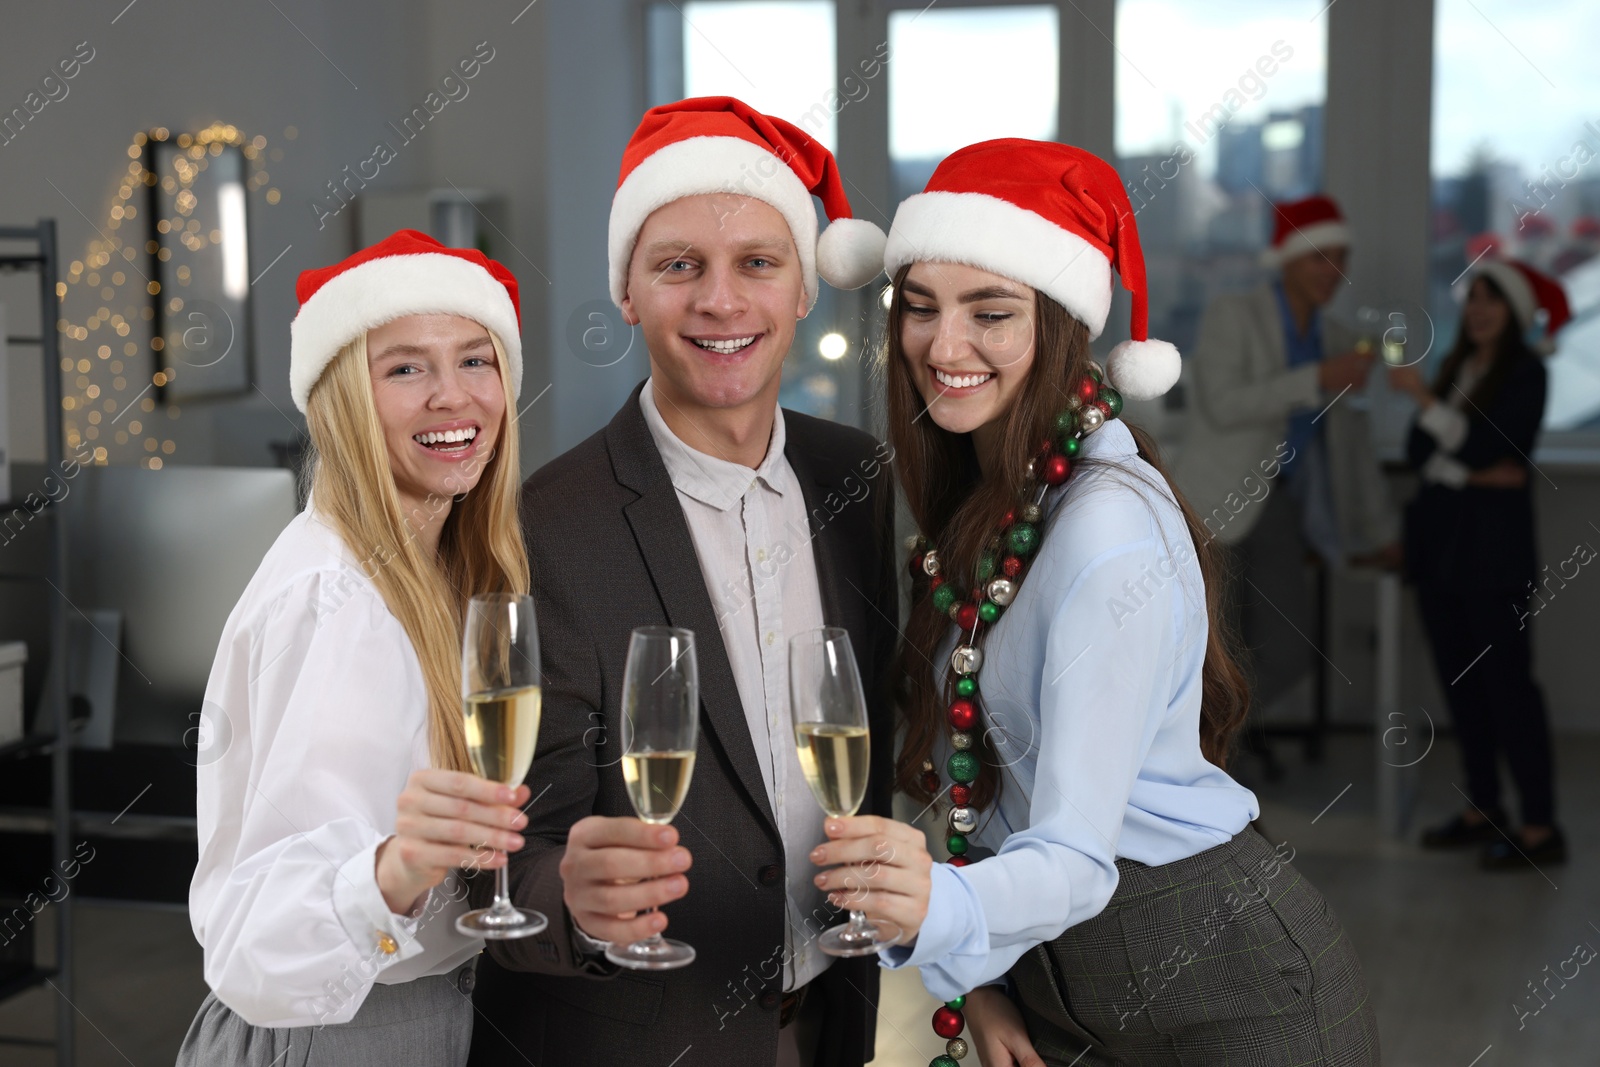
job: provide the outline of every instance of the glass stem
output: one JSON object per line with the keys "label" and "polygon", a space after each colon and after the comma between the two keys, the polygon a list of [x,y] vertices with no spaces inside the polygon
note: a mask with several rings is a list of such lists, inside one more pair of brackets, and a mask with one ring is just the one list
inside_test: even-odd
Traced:
{"label": "glass stem", "polygon": [[854,910],[850,910],[849,915],[849,926],[852,932],[870,933],[871,932],[865,912]]}
{"label": "glass stem", "polygon": [[[637,946],[648,948],[652,948],[661,944],[663,940],[662,936],[660,932],[655,932],[634,943]],[[648,915],[653,914],[658,910],[656,907],[651,907],[644,914]]]}
{"label": "glass stem", "polygon": [[509,886],[507,866],[502,866],[496,870],[496,885],[494,899],[491,910],[494,914],[503,915],[510,913],[515,910],[509,898]]}

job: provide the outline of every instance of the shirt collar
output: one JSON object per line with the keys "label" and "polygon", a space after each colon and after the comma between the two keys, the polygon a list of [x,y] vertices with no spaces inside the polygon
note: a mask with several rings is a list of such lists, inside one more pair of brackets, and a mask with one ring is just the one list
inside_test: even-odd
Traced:
{"label": "shirt collar", "polygon": [[786,433],[782,410],[775,405],[774,423],[766,454],[760,465],[754,469],[691,448],[676,436],[662,417],[655,401],[652,379],[646,381],[640,395],[640,408],[675,489],[720,511],[725,511],[742,499],[758,480],[780,496],[784,490]]}
{"label": "shirt collar", "polygon": [[1282,281],[1278,280],[1273,283],[1273,288],[1287,336],[1297,342],[1316,336],[1320,323],[1320,308],[1313,308],[1307,320],[1306,328],[1303,333],[1298,332],[1292,309],[1289,304]]}

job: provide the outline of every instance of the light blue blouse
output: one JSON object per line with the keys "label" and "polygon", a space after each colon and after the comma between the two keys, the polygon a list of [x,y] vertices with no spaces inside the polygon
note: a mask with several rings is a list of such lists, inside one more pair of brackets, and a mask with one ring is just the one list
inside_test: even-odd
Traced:
{"label": "light blue blouse", "polygon": [[[1156,867],[1227,842],[1259,814],[1255,796],[1202,756],[1199,743],[1202,673],[1208,630],[1203,581],[1184,520],[1161,475],[1138,457],[1132,434],[1115,419],[1087,438],[1071,479],[1046,497],[1045,535],[1013,603],[986,636],[979,683],[984,721],[1004,766],[1000,804],[986,811],[970,842],[995,853],[961,868],[935,863],[928,914],[915,943],[879,953],[885,967],[917,966],[929,992],[948,1000],[1002,976],[1029,948],[1101,913],[1118,884],[1115,860],[1123,857]],[[955,640],[952,632],[934,666],[942,681]],[[944,780],[948,747],[935,753]]]}

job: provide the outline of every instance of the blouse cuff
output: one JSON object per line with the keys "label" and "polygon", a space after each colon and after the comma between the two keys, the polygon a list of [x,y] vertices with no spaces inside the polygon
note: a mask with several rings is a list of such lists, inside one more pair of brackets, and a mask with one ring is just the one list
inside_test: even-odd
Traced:
{"label": "blouse cuff", "polygon": [[1453,457],[1435,450],[1422,466],[1420,473],[1425,480],[1441,484],[1451,488],[1459,489],[1465,487],[1468,481],[1469,468]]}
{"label": "blouse cuff", "polygon": [[880,964],[887,969],[896,970],[905,967],[919,967],[942,959],[952,953],[973,933],[972,924],[961,920],[959,904],[967,897],[956,869],[947,864],[935,863],[930,870],[931,885],[929,902],[926,917],[915,941],[910,946],[895,946],[879,951]]}
{"label": "blouse cuff", "polygon": [[382,967],[416,956],[424,950],[416,937],[418,918],[393,914],[384,898],[376,880],[376,852],[381,842],[374,842],[346,861],[335,874],[333,889],[333,906],[338,919],[352,941],[363,953],[368,954]]}
{"label": "blouse cuff", "polygon": [[1417,418],[1418,425],[1432,436],[1443,451],[1452,453],[1461,447],[1468,435],[1469,424],[1467,416],[1461,411],[1443,402],[1436,402],[1421,411]]}

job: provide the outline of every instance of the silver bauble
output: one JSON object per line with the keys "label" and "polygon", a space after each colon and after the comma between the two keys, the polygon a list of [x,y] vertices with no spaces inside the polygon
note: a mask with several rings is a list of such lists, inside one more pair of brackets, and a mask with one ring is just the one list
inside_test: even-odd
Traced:
{"label": "silver bauble", "polygon": [[973,743],[972,737],[970,733],[962,731],[954,731],[951,736],[951,744],[954,749],[962,751],[970,749]]}
{"label": "silver bauble", "polygon": [[964,835],[972,833],[976,829],[978,820],[976,809],[970,807],[958,806],[952,808],[949,814],[949,825],[953,832]]}
{"label": "silver bauble", "polygon": [[931,577],[936,576],[940,573],[940,562],[935,550],[929,550],[923,557],[922,565],[925,574]]}
{"label": "silver bauble", "polygon": [[1016,591],[1016,584],[1008,578],[993,578],[986,586],[986,593],[989,599],[1001,607],[1008,607],[1014,598]]}
{"label": "silver bauble", "polygon": [[1086,406],[1078,414],[1081,431],[1086,434],[1092,433],[1101,427],[1105,421],[1105,417],[1098,407]]}
{"label": "silver bauble", "polygon": [[1040,522],[1043,517],[1042,508],[1036,504],[1026,504],[1021,509],[1021,515],[1022,521],[1035,524]]}
{"label": "silver bauble", "polygon": [[952,667],[958,675],[968,675],[977,673],[981,666],[983,657],[981,649],[970,645],[960,645],[954,649],[951,655],[951,661]]}
{"label": "silver bauble", "polygon": [[946,1054],[957,1061],[964,1059],[969,1050],[969,1044],[965,1039],[958,1037],[949,1040],[946,1047]]}

